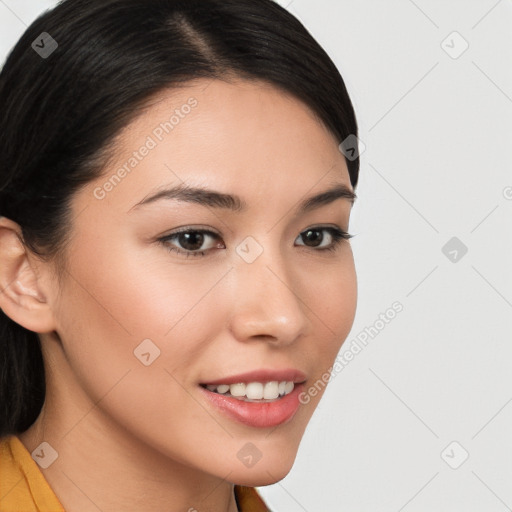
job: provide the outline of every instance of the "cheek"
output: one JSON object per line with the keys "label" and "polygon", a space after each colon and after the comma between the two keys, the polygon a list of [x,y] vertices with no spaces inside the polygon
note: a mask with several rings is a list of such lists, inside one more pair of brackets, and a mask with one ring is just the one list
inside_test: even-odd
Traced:
{"label": "cheek", "polygon": [[[93,400],[98,400],[116,384],[120,380],[133,383],[134,388],[127,391],[127,397],[132,397],[133,404],[144,403],[145,411],[151,411],[149,405],[155,389],[164,390],[169,405],[191,407],[180,384],[186,386],[197,383],[205,353],[224,327],[225,313],[230,310],[225,297],[222,278],[230,268],[222,266],[200,272],[197,266],[177,263],[161,249],[144,250],[128,244],[108,245],[106,241],[91,240],[90,247],[95,247],[94,251],[75,250],[75,254],[71,259],[70,278],[64,287],[59,315],[60,332],[68,358],[82,387]],[[88,247],[86,239],[80,241],[80,247]],[[154,406],[154,412],[161,409],[157,402]]]}
{"label": "cheek", "polygon": [[[219,277],[210,274],[210,279],[201,280],[190,271],[185,272],[175,265],[173,273],[159,266],[138,264],[137,259],[129,260],[118,254],[97,251],[85,260],[75,257],[70,272],[72,276],[64,288],[59,315],[59,326],[66,356],[81,393],[99,406],[94,410],[114,426],[120,425],[163,452],[182,462],[192,459],[199,464],[205,447],[198,443],[197,449],[191,445],[191,439],[216,438],[221,447],[225,433],[211,418],[188,391],[198,374],[200,355],[217,331],[214,304],[223,301],[220,290],[207,294]],[[216,456],[220,459],[222,452],[220,448]],[[94,421],[91,413],[86,421]]]}
{"label": "cheek", "polygon": [[[308,316],[313,324],[312,333],[308,338],[304,351],[310,361],[314,361],[314,369],[311,381],[321,380],[326,383],[326,373],[332,366],[343,344],[347,338],[352,328],[357,306],[357,278],[351,248],[348,246],[339,265],[319,265],[316,274],[317,285],[313,285],[310,276],[309,285],[304,290],[305,301],[307,305]],[[322,385],[320,391],[315,399],[310,399],[313,404],[317,403],[324,391],[325,385]]]}
{"label": "cheek", "polygon": [[322,338],[335,353],[340,349],[342,343],[350,332],[354,320],[357,304],[357,280],[351,248],[347,245],[343,250],[342,256],[337,263],[330,262],[324,265],[318,264],[314,274],[303,278],[305,301],[311,312],[311,316],[316,324],[322,328]]}
{"label": "cheek", "polygon": [[[134,242],[124,242],[120,239],[114,244],[109,244],[109,240],[93,240],[91,244],[96,250],[88,252],[76,249],[76,255],[72,259],[73,291],[67,293],[75,299],[75,309],[84,306],[96,320],[87,322],[87,328],[100,330],[117,331],[118,335],[139,342],[146,338],[164,339],[171,336],[176,326],[188,316],[194,313],[194,309],[222,273],[223,269],[217,269],[201,279],[191,265],[181,265],[176,263],[176,257],[167,257],[165,248],[151,247],[147,246],[142,248]],[[85,235],[80,242],[81,247],[88,247],[88,239]]]}

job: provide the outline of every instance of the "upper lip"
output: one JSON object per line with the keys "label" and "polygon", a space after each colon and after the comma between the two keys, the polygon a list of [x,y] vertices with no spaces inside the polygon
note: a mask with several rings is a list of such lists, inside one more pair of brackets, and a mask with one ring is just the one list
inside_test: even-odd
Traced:
{"label": "upper lip", "polygon": [[206,385],[237,384],[235,383],[266,382],[276,381],[280,382],[284,381],[297,383],[301,383],[305,381],[307,377],[304,373],[297,369],[283,369],[279,370],[265,369],[261,369],[239,374],[233,375],[201,383]]}

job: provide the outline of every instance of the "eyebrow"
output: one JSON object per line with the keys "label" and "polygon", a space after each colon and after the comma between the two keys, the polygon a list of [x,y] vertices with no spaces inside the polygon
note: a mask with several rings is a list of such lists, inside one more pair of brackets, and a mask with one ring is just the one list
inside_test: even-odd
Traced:
{"label": "eyebrow", "polygon": [[[228,194],[205,188],[185,185],[179,185],[175,187],[164,189],[146,197],[138,203],[133,206],[129,211],[136,209],[144,205],[150,204],[160,200],[176,200],[185,202],[198,204],[206,207],[230,210],[234,212],[241,213],[247,211],[247,204],[243,199],[236,195]],[[349,187],[343,184],[338,184],[333,187],[301,201],[296,208],[297,213],[306,213],[322,206],[329,204],[338,199],[346,199],[353,205],[357,196]]]}

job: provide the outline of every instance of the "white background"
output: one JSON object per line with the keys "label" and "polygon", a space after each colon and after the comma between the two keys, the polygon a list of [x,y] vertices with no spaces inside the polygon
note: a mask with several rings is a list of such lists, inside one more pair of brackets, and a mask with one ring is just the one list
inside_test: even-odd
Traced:
{"label": "white background", "polygon": [[[279,0],[281,4],[300,19],[337,64],[349,90],[358,117],[361,141],[366,147],[361,157],[361,174],[350,229],[359,279],[359,304],[353,329],[341,351],[347,350],[353,339],[374,323],[397,300],[404,308],[333,378],[306,432],[294,467],[286,480],[259,490],[275,512],[363,511],[396,512],[503,512],[512,508],[512,157],[512,4],[511,0]],[[35,17],[55,1],[0,0],[0,49],[2,59]],[[459,247],[447,257],[441,250],[452,237],[459,238]],[[466,451],[469,456],[456,470],[451,467],[460,464]],[[460,243],[468,248],[461,258]]]}

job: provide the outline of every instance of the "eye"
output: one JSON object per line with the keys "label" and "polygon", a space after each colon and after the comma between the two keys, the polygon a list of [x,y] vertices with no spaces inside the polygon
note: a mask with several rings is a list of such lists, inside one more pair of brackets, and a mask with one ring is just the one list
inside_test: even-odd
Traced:
{"label": "eye", "polygon": [[[214,248],[221,249],[226,248],[223,242],[212,243],[212,240],[221,240],[219,235],[209,230],[198,229],[194,229],[187,227],[158,239],[170,252],[175,252],[186,257],[201,257],[206,256],[207,252]],[[336,227],[314,227],[304,231],[296,238],[305,240],[306,244],[298,244],[320,251],[335,250],[343,240],[352,238],[354,236]],[[328,232],[328,237],[324,236],[323,232]],[[177,243],[180,247],[173,245]],[[207,243],[210,238],[210,244]],[[327,240],[327,243],[322,243]]]}
{"label": "eye", "polygon": [[[212,231],[206,230],[193,229],[186,227],[179,231],[158,239],[169,251],[181,254],[187,257],[192,256],[205,256],[206,251],[214,247],[219,248],[225,248],[224,244],[220,243],[214,244],[210,243],[210,247],[203,247],[208,238],[212,239],[216,238],[220,240],[220,237]],[[175,246],[169,243],[172,241],[177,241],[181,246],[181,248]]]}
{"label": "eye", "polygon": [[[306,230],[301,233],[298,238],[301,238],[308,243],[298,245],[304,245],[308,247],[316,248],[320,251],[327,251],[325,250],[333,251],[337,249],[342,240],[348,240],[354,236],[336,227],[314,227]],[[327,231],[328,235],[326,238],[322,233]],[[322,245],[322,243],[327,239],[327,244]]]}

